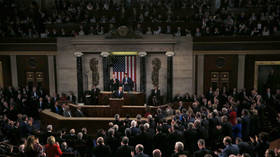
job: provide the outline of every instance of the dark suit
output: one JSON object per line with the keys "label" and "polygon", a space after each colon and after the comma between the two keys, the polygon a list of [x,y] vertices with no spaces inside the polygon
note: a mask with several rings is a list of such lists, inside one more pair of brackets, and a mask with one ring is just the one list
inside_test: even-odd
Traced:
{"label": "dark suit", "polygon": [[62,114],[62,110],[60,106],[55,106],[55,104],[52,108],[51,106],[51,111],[53,112],[61,115]]}
{"label": "dark suit", "polygon": [[133,157],[149,157],[149,155],[145,154],[142,152],[137,154]]}
{"label": "dark suit", "polygon": [[124,79],[123,77],[122,85],[123,83],[124,91],[131,91],[133,87],[133,82],[131,78],[127,77],[125,77]]}
{"label": "dark suit", "polygon": [[227,157],[232,154],[237,155],[239,152],[239,150],[238,146],[234,144],[229,144],[231,145],[228,145],[224,148],[222,152],[219,156],[220,157]]}
{"label": "dark suit", "polygon": [[149,154],[151,154],[153,150],[152,151],[153,147],[152,148],[153,144],[152,142],[153,140],[153,136],[144,131],[144,132],[139,133],[141,134],[136,135],[134,140],[134,144],[141,144],[143,145],[145,149],[144,148],[144,153]]}
{"label": "dark suit", "polygon": [[78,110],[75,110],[74,115],[74,117],[85,117],[84,113],[80,110],[76,109]]}
{"label": "dark suit", "polygon": [[154,106],[156,106],[160,105],[160,91],[161,90],[157,89],[158,90],[152,89],[151,96],[152,101],[151,99],[151,101]]}
{"label": "dark suit", "polygon": [[172,154],[172,157],[181,157],[179,156],[184,155],[188,156],[188,153],[184,151],[183,151],[176,153]]}
{"label": "dark suit", "polygon": [[252,157],[253,156],[252,152],[253,154],[253,149],[251,145],[249,143],[245,142],[239,142],[238,145],[239,149],[239,153],[241,154],[245,153],[249,153]]}
{"label": "dark suit", "polygon": [[131,153],[132,149],[130,146],[126,145],[123,145],[119,147],[118,148],[116,152],[116,155],[114,156],[119,157],[131,157]]}
{"label": "dark suit", "polygon": [[114,92],[113,97],[116,98],[123,98],[124,93],[122,92],[124,91],[120,91],[118,90]]}
{"label": "dark suit", "polygon": [[76,96],[72,95],[71,95],[67,97],[67,100],[71,101],[73,104],[76,104]]}
{"label": "dark suit", "polygon": [[92,104],[97,105],[98,103],[98,97],[100,93],[100,89],[98,88],[93,88],[90,93],[91,93],[92,103]]}
{"label": "dark suit", "polygon": [[94,152],[95,157],[110,157],[111,155],[111,150],[109,146],[101,145],[99,145],[95,147]]}
{"label": "dark suit", "polygon": [[197,151],[194,152],[193,157],[204,157],[204,155],[209,154],[213,155],[213,152],[212,151],[205,148],[201,149]]}
{"label": "dark suit", "polygon": [[[114,91],[118,90],[119,86],[119,80],[117,79],[111,79],[109,84],[110,86],[110,91]],[[115,80],[115,81],[114,82],[114,80]]]}
{"label": "dark suit", "polygon": [[37,108],[43,110],[48,107],[47,106],[47,105],[44,101],[40,102],[40,100],[37,104]]}

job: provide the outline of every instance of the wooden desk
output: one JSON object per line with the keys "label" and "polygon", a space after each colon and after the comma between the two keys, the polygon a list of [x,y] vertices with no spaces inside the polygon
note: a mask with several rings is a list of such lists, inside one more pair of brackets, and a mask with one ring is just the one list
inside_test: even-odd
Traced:
{"label": "wooden desk", "polygon": [[[145,104],[145,94],[140,92],[124,92],[124,105],[141,106]],[[112,98],[112,92],[105,91],[101,91],[98,100],[98,105],[108,105],[109,103],[109,98]]]}
{"label": "wooden desk", "polygon": [[[95,136],[97,131],[98,130],[103,128],[103,129],[107,130],[108,128],[108,123],[113,121],[115,119],[112,117],[64,117],[58,114],[52,112],[48,109],[41,111],[40,114],[41,124],[40,126],[43,131],[49,124],[53,125],[55,131],[62,129],[66,129],[69,130],[73,128],[78,132],[81,131],[82,128],[85,127],[87,128],[89,134]],[[136,118],[131,118],[131,120],[136,120]],[[124,117],[121,117],[121,120],[124,120]],[[143,118],[143,120],[148,120],[145,118]]]}
{"label": "wooden desk", "polygon": [[[113,108],[109,105],[83,105],[82,104],[81,109],[86,116],[89,117],[113,117],[116,113],[120,114],[121,117],[126,117],[124,116],[136,117],[137,114],[141,114],[143,117],[146,113],[146,107],[144,106],[128,106],[124,105],[120,106],[121,105],[115,104],[118,106],[114,106],[117,108]],[[151,113],[155,113],[157,108],[158,107],[151,106],[149,107]],[[74,111],[78,106],[74,104],[69,104],[71,110]]]}

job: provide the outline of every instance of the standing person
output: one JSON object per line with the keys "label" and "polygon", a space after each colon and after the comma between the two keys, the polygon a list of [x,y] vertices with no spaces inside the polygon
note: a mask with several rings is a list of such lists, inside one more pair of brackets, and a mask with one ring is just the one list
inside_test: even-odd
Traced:
{"label": "standing person", "polygon": [[124,94],[123,92],[123,88],[121,85],[118,90],[113,93],[113,97],[116,98],[123,98]]}
{"label": "standing person", "polygon": [[76,97],[72,91],[71,90],[69,97],[68,95],[67,100],[74,104],[76,104]]}
{"label": "standing person", "polygon": [[96,141],[97,146],[94,148],[93,153],[95,156],[96,157],[110,157],[112,153],[111,150],[111,148],[109,146],[105,145],[104,140],[104,138],[102,137],[98,137]]}
{"label": "standing person", "polygon": [[119,146],[116,152],[116,157],[131,157],[131,153],[132,149],[129,145],[129,138],[126,136],[125,135],[122,139],[121,144],[121,146]]}
{"label": "standing person", "polygon": [[[227,157],[232,154],[237,155],[239,153],[239,149],[237,145],[232,143],[232,141],[231,137],[227,136],[225,138],[224,136],[223,142],[225,146],[226,147],[222,150],[221,154],[217,155],[220,157]],[[216,155],[218,154],[216,151]]]}
{"label": "standing person", "polygon": [[153,106],[157,106],[160,105],[160,91],[158,87],[159,86],[154,86],[154,90],[153,88],[151,94],[152,102]]}
{"label": "standing person", "polygon": [[126,72],[122,82],[124,89],[124,91],[131,91],[133,88],[133,83],[132,79],[127,76],[127,74]]}
{"label": "standing person", "polygon": [[111,78],[109,85],[110,87],[110,91],[114,91],[118,90],[119,85],[119,81],[116,77],[114,73],[112,76],[112,80]]}
{"label": "standing person", "polygon": [[195,151],[193,156],[196,157],[203,157],[207,154],[211,154],[212,156],[213,152],[212,151],[207,149],[205,145],[205,140],[203,139],[199,139],[197,143],[199,150]]}
{"label": "standing person", "polygon": [[189,156],[188,155],[188,153],[184,151],[184,144],[181,142],[176,142],[175,145],[174,154],[172,154],[172,157]]}
{"label": "standing person", "polygon": [[91,92],[92,104],[97,105],[98,103],[98,98],[100,93],[100,89],[95,86],[97,85],[93,85],[90,94]]}
{"label": "standing person", "polygon": [[149,155],[145,154],[144,151],[144,146],[141,144],[137,144],[135,147],[135,154],[133,153],[131,154],[134,154],[134,157],[149,157]]}
{"label": "standing person", "polygon": [[60,157],[62,154],[62,152],[58,144],[57,142],[56,144],[55,138],[54,136],[50,136],[49,138],[48,136],[47,143],[45,146],[45,148],[46,156],[49,157]]}
{"label": "standing person", "polygon": [[29,157],[37,157],[41,156],[43,151],[43,147],[39,144],[39,142],[37,138],[34,137],[36,136],[30,135],[32,136],[28,136],[24,150],[24,156]]}

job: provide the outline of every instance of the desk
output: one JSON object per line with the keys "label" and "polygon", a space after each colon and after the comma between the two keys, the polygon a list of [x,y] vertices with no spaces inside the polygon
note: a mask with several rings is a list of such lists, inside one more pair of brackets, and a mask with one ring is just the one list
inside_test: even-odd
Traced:
{"label": "desk", "polygon": [[[145,104],[145,94],[140,92],[124,92],[124,105],[139,106],[141,106]],[[109,103],[109,98],[112,98],[112,92],[105,91],[101,91],[98,99],[98,105],[108,105]]]}

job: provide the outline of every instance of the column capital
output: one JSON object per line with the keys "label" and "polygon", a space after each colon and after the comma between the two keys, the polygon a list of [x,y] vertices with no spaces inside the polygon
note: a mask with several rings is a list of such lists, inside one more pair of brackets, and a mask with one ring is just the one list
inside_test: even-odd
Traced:
{"label": "column capital", "polygon": [[77,57],[82,57],[84,54],[81,52],[74,52],[74,56]]}
{"label": "column capital", "polygon": [[175,55],[176,54],[172,51],[168,51],[164,54],[168,57],[171,57]]}
{"label": "column capital", "polygon": [[111,54],[108,52],[101,52],[100,56],[101,55],[103,57],[107,57]]}
{"label": "column capital", "polygon": [[141,57],[145,57],[147,54],[147,52],[143,51],[141,52],[140,52],[137,54]]}

